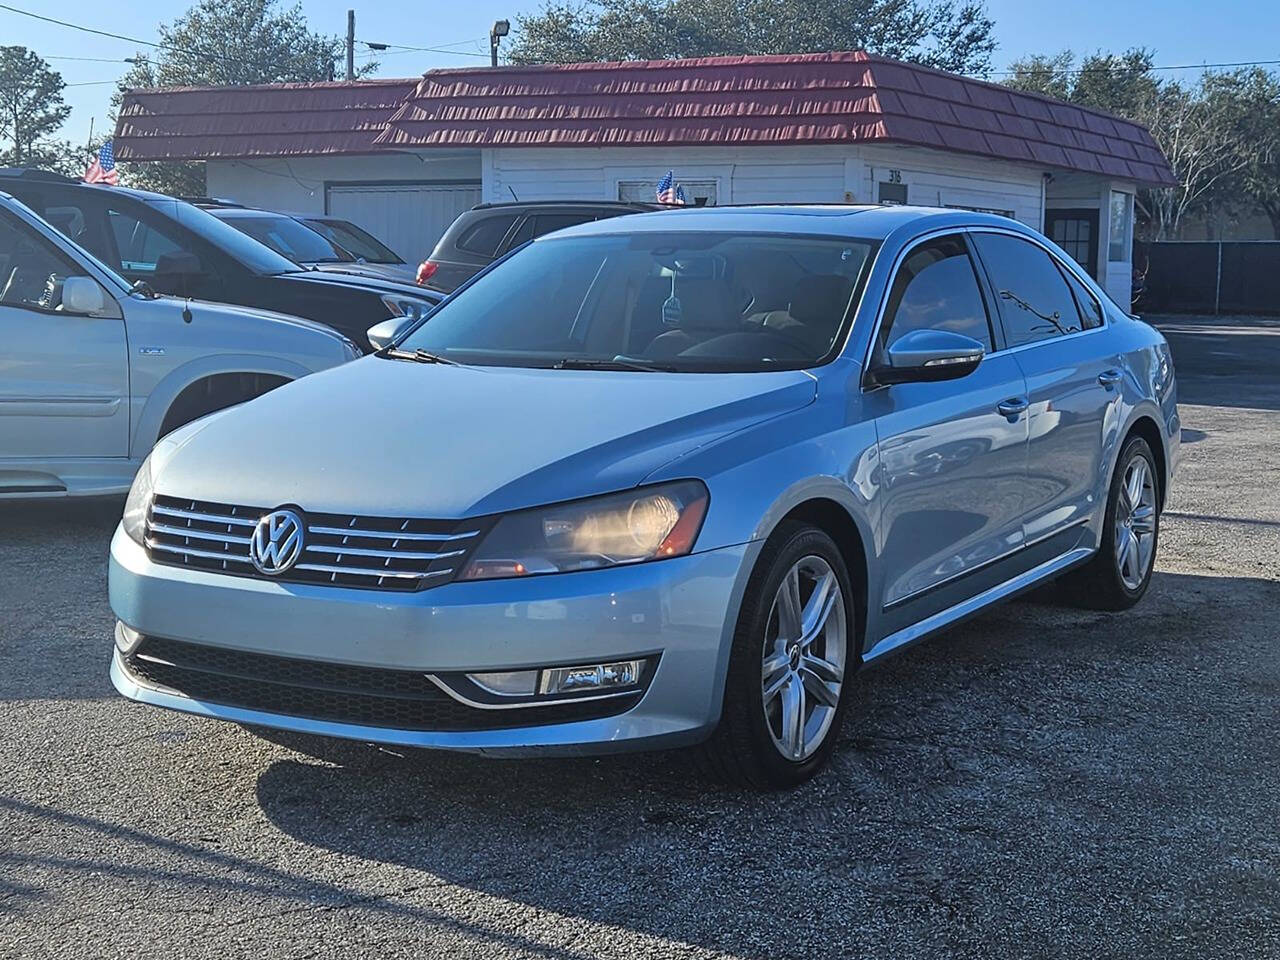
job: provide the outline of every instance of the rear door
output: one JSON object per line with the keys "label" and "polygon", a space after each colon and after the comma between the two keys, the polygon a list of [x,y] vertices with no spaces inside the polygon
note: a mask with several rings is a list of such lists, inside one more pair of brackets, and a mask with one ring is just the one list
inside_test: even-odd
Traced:
{"label": "rear door", "polygon": [[447,229],[459,215],[480,202],[480,183],[434,183],[359,185],[328,185],[326,192],[326,214],[351,221],[380,239],[404,260],[415,263],[427,258]]}
{"label": "rear door", "polygon": [[1104,449],[1117,426],[1110,414],[1119,394],[1120,356],[1107,352],[1102,309],[1095,296],[1045,247],[1023,236],[997,232],[974,232],[974,241],[997,297],[1005,339],[1027,382],[1029,401],[1029,491],[1024,528],[1028,543],[1057,534],[1068,536],[1099,509],[1108,482]]}
{"label": "rear door", "polygon": [[1001,405],[1026,400],[1023,375],[1013,355],[1001,351],[993,327],[993,305],[987,303],[964,235],[954,234],[926,240],[908,251],[898,265],[874,350],[881,352],[906,333],[919,329],[940,329],[963,333],[983,343],[989,353],[973,373],[952,381],[884,385],[868,392],[863,399],[876,419],[880,468],[879,554],[883,577],[883,615],[888,633],[918,621],[980,591],[972,575],[1018,549],[1023,540],[1022,519],[1027,483],[1027,419],[1025,413],[1001,411]]}
{"label": "rear door", "polygon": [[0,209],[0,376],[0,460],[29,459],[126,457],[128,450],[129,416],[128,353],[123,319],[73,315],[59,310],[61,284],[69,276],[86,276],[89,272],[60,251],[31,225],[5,209]]}

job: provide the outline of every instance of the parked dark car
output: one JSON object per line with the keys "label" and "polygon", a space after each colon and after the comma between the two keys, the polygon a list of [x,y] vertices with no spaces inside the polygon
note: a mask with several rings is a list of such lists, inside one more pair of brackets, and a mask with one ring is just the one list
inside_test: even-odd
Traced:
{"label": "parked dark car", "polygon": [[478,205],[460,215],[440,239],[429,258],[419,266],[416,278],[420,285],[444,293],[451,292],[495,260],[528,241],[554,231],[584,223],[629,214],[663,209],[657,204],[614,201],[537,201],[533,202],[487,203]]}
{"label": "parked dark car", "polygon": [[407,282],[414,281],[415,269],[374,237],[349,221],[325,216],[264,210],[229,201],[209,198],[181,198],[203,209],[286,257],[309,268]]}
{"label": "parked dark car", "polygon": [[192,204],[168,196],[125,188],[88,184],[45,171],[0,168],[0,187],[34,210],[40,216],[132,282],[143,281],[157,293],[250,306],[308,318],[337,329],[364,349],[369,349],[367,328],[393,316],[416,317],[435,306],[441,296],[409,283],[307,269]]}

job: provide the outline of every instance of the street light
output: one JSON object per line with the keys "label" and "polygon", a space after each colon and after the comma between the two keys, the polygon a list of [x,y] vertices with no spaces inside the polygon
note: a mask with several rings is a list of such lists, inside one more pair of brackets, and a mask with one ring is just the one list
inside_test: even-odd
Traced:
{"label": "street light", "polygon": [[494,22],[490,32],[491,62],[492,67],[498,67],[498,50],[500,38],[508,36],[510,31],[510,25],[509,20],[503,19]]}

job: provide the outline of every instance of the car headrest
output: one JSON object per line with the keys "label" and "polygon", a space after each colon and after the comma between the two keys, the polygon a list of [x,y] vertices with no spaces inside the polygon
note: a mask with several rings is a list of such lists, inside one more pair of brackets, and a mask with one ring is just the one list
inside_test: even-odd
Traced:
{"label": "car headrest", "polygon": [[793,289],[788,311],[792,318],[801,323],[833,331],[843,319],[852,286],[851,279],[838,275],[808,275],[798,282]]}

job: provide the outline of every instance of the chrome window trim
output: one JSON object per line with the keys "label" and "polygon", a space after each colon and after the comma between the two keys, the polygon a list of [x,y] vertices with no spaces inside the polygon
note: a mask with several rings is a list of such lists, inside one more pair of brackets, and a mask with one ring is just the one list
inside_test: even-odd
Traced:
{"label": "chrome window trim", "polygon": [[[907,256],[918,246],[941,237],[959,234],[968,236],[978,233],[997,233],[1021,239],[1038,247],[1060,268],[1069,270],[1102,307],[1088,280],[1082,277],[1078,270],[1067,264],[1038,238],[1020,231],[995,225],[973,225],[941,227],[914,237],[900,249],[890,269],[861,362],[863,371],[861,389],[865,393],[884,388],[885,385],[866,382],[875,345],[884,321],[890,293],[898,272]],[[1085,336],[1109,329],[1108,311],[1102,308],[1103,325],[1015,346],[1006,346],[988,353],[984,357],[1012,354],[1048,343],[1057,343],[1067,339]],[[1000,323],[1003,334],[1003,322],[996,304],[996,322]],[[985,269],[985,264],[976,261],[975,268]],[[850,337],[856,324],[850,324]]]}

